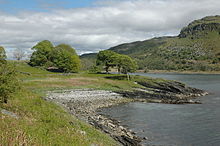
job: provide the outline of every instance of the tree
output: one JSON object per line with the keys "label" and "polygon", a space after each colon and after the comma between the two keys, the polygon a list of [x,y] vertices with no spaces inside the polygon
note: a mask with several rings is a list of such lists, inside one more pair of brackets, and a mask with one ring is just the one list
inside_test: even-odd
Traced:
{"label": "tree", "polygon": [[115,58],[117,54],[117,53],[114,52],[109,50],[103,50],[105,51],[100,51],[97,56],[96,66],[97,65],[103,65],[105,66],[105,70],[107,74],[109,72],[109,68],[115,66]]}
{"label": "tree", "polygon": [[131,73],[136,71],[137,67],[138,67],[136,62],[130,57],[126,55],[119,55],[118,58],[117,62],[118,70],[122,73],[126,74],[130,72]]}
{"label": "tree", "polygon": [[104,50],[106,51],[100,51],[97,56],[97,65],[104,65],[105,67],[106,73],[108,73],[110,67],[117,67],[119,73],[123,73],[128,75],[129,72],[135,72],[138,67],[136,62],[130,57],[126,55],[122,55],[109,50]]}
{"label": "tree", "polygon": [[13,55],[16,60],[21,60],[24,56],[25,58],[25,52],[21,49],[18,48],[14,50]]}
{"label": "tree", "polygon": [[45,40],[40,42],[31,49],[34,50],[34,52],[33,52],[31,57],[30,60],[29,64],[33,66],[45,66],[47,64],[51,64],[47,62],[50,62],[50,57],[51,53],[54,48],[53,44],[50,41],[46,40]]}
{"label": "tree", "polygon": [[6,61],[6,56],[7,58],[6,53],[4,47],[0,46],[0,64],[7,62]]}
{"label": "tree", "polygon": [[55,47],[57,49],[62,49],[67,51],[73,55],[77,55],[75,49],[70,46],[71,45],[65,44],[60,44]]}
{"label": "tree", "polygon": [[51,56],[51,62],[53,62],[55,66],[59,68],[61,70],[65,72],[79,72],[80,68],[80,60],[78,55],[76,54],[75,49],[70,46],[66,44],[61,44],[57,46],[56,46],[54,50],[52,51]]}
{"label": "tree", "polygon": [[118,72],[121,73],[126,74],[129,81],[129,74],[127,73],[131,73],[135,72],[138,67],[136,62],[130,57],[126,55],[122,55],[118,54],[115,58],[116,58],[115,63],[118,69]]}

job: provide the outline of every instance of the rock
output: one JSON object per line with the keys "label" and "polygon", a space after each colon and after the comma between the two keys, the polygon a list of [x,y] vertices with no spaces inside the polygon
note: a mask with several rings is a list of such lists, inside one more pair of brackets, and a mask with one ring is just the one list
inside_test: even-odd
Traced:
{"label": "rock", "polygon": [[122,126],[117,127],[121,129],[121,130],[125,130],[126,129]]}
{"label": "rock", "polygon": [[207,95],[207,92],[204,91],[199,89],[189,87],[182,83],[175,81],[170,81],[158,83],[151,84],[145,81],[138,81],[138,85],[139,84],[143,86],[147,88],[144,88],[138,89],[131,91],[118,91],[118,93],[125,97],[137,100],[137,101],[162,103],[175,104],[185,104],[183,103],[197,104],[201,102],[189,101],[187,101],[191,98],[197,97],[200,96]]}
{"label": "rock", "polygon": [[132,134],[138,134],[135,132],[130,130]]}
{"label": "rock", "polygon": [[108,127],[109,126],[113,128],[117,127],[113,124],[111,123],[108,123]]}
{"label": "rock", "polygon": [[86,132],[84,131],[80,131],[78,132],[82,135],[86,135]]}
{"label": "rock", "polygon": [[113,136],[113,138],[117,141],[119,141],[122,145],[127,146],[141,146],[138,141],[135,140],[123,135],[124,136]]}
{"label": "rock", "polygon": [[133,135],[129,132],[126,133],[126,134],[129,138],[133,138]]}
{"label": "rock", "polygon": [[19,117],[14,113],[4,109],[0,109],[1,113],[5,115],[9,116],[16,119],[19,119]]}

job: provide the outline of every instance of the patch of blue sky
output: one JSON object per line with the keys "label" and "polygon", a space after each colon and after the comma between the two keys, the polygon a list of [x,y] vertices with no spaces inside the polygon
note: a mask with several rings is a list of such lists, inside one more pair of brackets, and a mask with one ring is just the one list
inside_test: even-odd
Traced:
{"label": "patch of blue sky", "polygon": [[8,13],[16,13],[24,11],[37,11],[42,12],[49,11],[55,9],[66,9],[75,8],[90,7],[94,6],[97,0],[0,0],[0,11]]}

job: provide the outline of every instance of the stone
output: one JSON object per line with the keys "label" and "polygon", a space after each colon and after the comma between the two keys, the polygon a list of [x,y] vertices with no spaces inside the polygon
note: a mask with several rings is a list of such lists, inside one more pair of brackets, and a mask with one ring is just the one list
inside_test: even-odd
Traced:
{"label": "stone", "polygon": [[84,131],[80,131],[81,136],[82,135],[86,135],[86,132]]}
{"label": "stone", "polygon": [[5,115],[9,116],[16,119],[19,119],[19,117],[14,113],[4,109],[0,109],[1,113]]}

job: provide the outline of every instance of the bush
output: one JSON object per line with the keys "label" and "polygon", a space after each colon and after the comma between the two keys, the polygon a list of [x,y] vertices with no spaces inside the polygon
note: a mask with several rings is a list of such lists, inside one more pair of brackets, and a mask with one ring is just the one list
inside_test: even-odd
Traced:
{"label": "bush", "polygon": [[8,100],[17,89],[19,89],[19,82],[16,76],[16,72],[15,67],[14,65],[9,65],[6,63],[2,63],[4,64],[0,64],[0,104],[5,103],[7,103]]}

